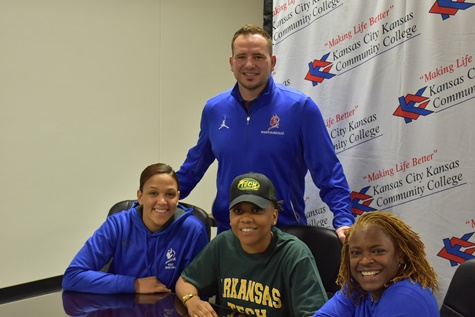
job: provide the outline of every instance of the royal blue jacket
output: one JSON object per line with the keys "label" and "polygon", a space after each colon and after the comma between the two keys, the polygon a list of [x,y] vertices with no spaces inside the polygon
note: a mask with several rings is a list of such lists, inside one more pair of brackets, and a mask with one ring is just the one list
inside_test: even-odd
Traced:
{"label": "royal blue jacket", "polygon": [[379,301],[373,302],[369,296],[358,305],[355,305],[354,301],[343,293],[339,291],[319,310],[314,314],[314,317],[388,317],[392,316],[403,317],[435,317],[439,316],[439,311],[437,301],[431,290],[427,288],[424,289],[419,283],[412,283],[409,279],[405,279],[398,282],[391,284],[383,293]]}
{"label": "royal blue jacket", "polygon": [[349,187],[342,166],[337,157],[320,111],[312,99],[301,92],[277,83],[271,77],[267,86],[258,98],[250,102],[248,111],[244,108],[237,84],[233,88],[218,95],[209,100],[203,109],[199,136],[197,144],[189,150],[186,159],[177,173],[180,184],[180,195],[184,199],[202,178],[209,166],[216,159],[218,163],[216,186],[217,194],[211,210],[221,231],[229,228],[229,194],[231,183],[236,176],[250,172],[262,173],[272,181],[276,189],[277,199],[284,201],[283,209],[278,218],[278,226],[294,224],[306,224],[304,195],[305,187],[305,177],[309,169],[315,185],[320,189],[320,196],[334,214],[333,224],[335,228],[354,224],[354,217],[351,212],[351,204]]}
{"label": "royal blue jacket", "polygon": [[[208,242],[208,237],[203,223],[192,215],[192,210],[179,205],[174,215],[184,212],[179,216],[163,230],[151,233],[144,224],[140,212],[141,207],[133,207],[129,210],[116,213],[108,217],[98,230],[89,238],[74,258],[64,274],[63,279],[63,290],[108,294],[119,293],[134,293],[134,280],[138,278],[154,276],[169,288],[174,290],[175,284],[182,271]],[[100,271],[112,257],[113,259],[107,272]]]}

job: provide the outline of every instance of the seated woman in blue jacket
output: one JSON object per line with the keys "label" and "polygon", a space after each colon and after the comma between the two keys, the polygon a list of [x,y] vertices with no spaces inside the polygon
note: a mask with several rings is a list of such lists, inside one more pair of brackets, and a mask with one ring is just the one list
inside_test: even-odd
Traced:
{"label": "seated woman in blue jacket", "polygon": [[[74,258],[65,272],[62,285],[64,290],[106,294],[119,293],[153,293],[174,291],[174,286],[182,271],[208,242],[208,236],[203,223],[193,216],[193,211],[177,203],[180,196],[178,179],[174,171],[169,165],[158,163],[146,167],[141,174],[137,196],[138,200],[131,209],[111,215],[87,241]],[[112,259],[108,272],[100,271]]]}
{"label": "seated woman in blue jacket", "polygon": [[430,317],[439,316],[438,305],[434,295],[438,290],[437,274],[426,258],[425,247],[418,234],[412,231],[410,227],[394,215],[386,212],[375,211],[366,213],[359,217],[354,225],[348,231],[342,250],[342,259],[337,283],[342,286],[342,290],[338,292],[319,310],[315,313],[313,317],[389,317],[393,316],[404,317]]}

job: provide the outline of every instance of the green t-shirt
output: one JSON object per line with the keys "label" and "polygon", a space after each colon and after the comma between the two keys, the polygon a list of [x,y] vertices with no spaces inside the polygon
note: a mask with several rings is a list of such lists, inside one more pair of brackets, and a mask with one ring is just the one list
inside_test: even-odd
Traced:
{"label": "green t-shirt", "polygon": [[325,303],[327,299],[316,264],[311,252],[305,244],[294,236],[283,232],[277,228],[273,228],[273,238],[270,246],[264,253],[256,254],[248,254],[242,248],[239,241],[231,230],[225,231],[214,238],[190,264],[182,273],[182,277],[198,289],[200,296],[211,296],[215,295],[219,304],[252,316],[285,317],[302,317],[311,316]]}

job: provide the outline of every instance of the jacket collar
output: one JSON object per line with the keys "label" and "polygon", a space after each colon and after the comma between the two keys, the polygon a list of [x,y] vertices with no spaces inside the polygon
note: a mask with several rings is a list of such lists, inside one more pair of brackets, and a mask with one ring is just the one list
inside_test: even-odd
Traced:
{"label": "jacket collar", "polygon": [[[253,100],[249,102],[255,103],[259,102],[261,100],[267,100],[267,99],[272,93],[274,89],[275,84],[272,76],[271,75],[266,86],[263,90],[254,100]],[[239,89],[238,83],[236,81],[236,83],[231,91],[231,95],[242,105],[245,101],[241,96]]]}

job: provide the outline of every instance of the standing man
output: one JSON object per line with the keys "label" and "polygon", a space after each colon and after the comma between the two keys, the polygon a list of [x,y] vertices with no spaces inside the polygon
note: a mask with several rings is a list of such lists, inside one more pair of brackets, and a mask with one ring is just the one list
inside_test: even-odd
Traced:
{"label": "standing man", "polygon": [[272,52],[272,39],[263,28],[253,25],[246,25],[235,33],[231,43],[232,53],[229,62],[237,82],[233,88],[219,94],[208,101],[203,110],[198,141],[196,145],[189,150],[185,161],[177,173],[180,184],[181,197],[185,198],[197,184],[213,161],[217,159],[218,163],[217,178],[217,195],[212,208],[212,213],[217,222],[219,233],[230,228],[228,204],[229,200],[229,189],[234,178],[239,175],[249,172],[263,173],[275,184],[278,199],[283,200],[283,210],[280,214],[277,225],[279,227],[294,224],[306,224],[304,195],[305,187],[305,175],[309,169],[315,185],[320,189],[320,196],[334,214],[333,224],[340,239],[344,239],[347,230],[354,222],[354,217],[351,212],[351,204],[349,187],[327,131],[320,110],[311,98],[296,90],[274,82],[271,74],[276,63],[276,57]]}

